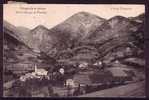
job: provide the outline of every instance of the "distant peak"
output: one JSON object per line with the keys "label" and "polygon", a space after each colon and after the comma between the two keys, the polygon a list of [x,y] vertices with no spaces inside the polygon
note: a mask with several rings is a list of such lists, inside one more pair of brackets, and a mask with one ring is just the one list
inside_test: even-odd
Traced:
{"label": "distant peak", "polygon": [[140,14],[136,17],[142,17],[143,16],[144,18],[145,14],[146,13],[141,13],[143,14]]}
{"label": "distant peak", "polygon": [[73,16],[77,17],[75,16],[80,17],[88,17],[93,15],[93,14],[86,12],[82,11],[77,13],[76,13],[73,15],[71,16],[75,17]]}
{"label": "distant peak", "polygon": [[46,28],[46,27],[42,25],[39,25],[35,28]]}
{"label": "distant peak", "polygon": [[38,26],[33,29],[33,30],[38,29],[44,29],[48,30],[48,28],[47,28],[43,25],[38,25]]}
{"label": "distant peak", "polygon": [[121,16],[115,16],[109,19],[110,20],[130,20],[128,18]]}
{"label": "distant peak", "polygon": [[90,13],[83,11],[79,12],[76,14],[88,15],[90,15]]}
{"label": "distant peak", "polygon": [[72,16],[77,16],[81,17],[79,16],[88,17],[94,17],[104,20],[106,19],[99,17],[101,16],[98,16],[95,14],[90,13],[90,12],[81,11],[77,13]]}
{"label": "distant peak", "polygon": [[145,13],[141,13],[143,14],[140,14],[134,18],[145,18]]}
{"label": "distant peak", "polygon": [[115,18],[120,19],[128,19],[126,17],[120,16],[114,16],[113,19],[117,19]]}

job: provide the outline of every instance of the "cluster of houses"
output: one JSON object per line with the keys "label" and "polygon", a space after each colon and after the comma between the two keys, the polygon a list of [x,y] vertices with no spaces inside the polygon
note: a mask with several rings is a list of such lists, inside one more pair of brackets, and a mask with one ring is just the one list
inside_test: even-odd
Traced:
{"label": "cluster of houses", "polygon": [[[101,80],[101,81],[107,76],[106,74],[104,78],[104,75],[100,75],[103,77],[99,78],[99,82],[98,84],[96,83],[92,83],[92,81],[89,77],[89,75],[85,74],[87,75],[80,74],[76,74],[71,78],[64,78],[63,83],[62,81],[62,85],[68,89],[70,95],[72,95],[75,91],[79,89],[80,92],[81,88],[79,87],[83,87],[95,85],[99,85],[100,84],[100,86],[102,82],[100,83],[100,78]],[[49,72],[47,70],[43,69],[40,68],[39,70],[35,64],[34,69],[34,71],[30,73],[28,73],[22,76],[20,76],[20,81],[24,81],[23,82],[27,80],[28,79],[35,78],[42,79],[43,77],[47,79],[47,80],[51,80],[57,73],[62,77],[65,76],[66,72],[65,68],[63,66],[56,72],[52,72],[52,77],[51,79],[51,74],[49,74]],[[107,78],[107,80],[112,78],[115,79],[120,79],[121,77],[122,81],[124,78],[127,82],[127,78],[128,80],[132,80],[130,78],[124,70],[125,69],[120,68],[116,68],[112,67],[114,68],[110,68],[106,71],[110,71],[108,72],[110,73],[108,77],[109,77],[111,78]],[[87,69],[89,66],[89,64],[85,62],[78,65],[79,70],[80,69]],[[95,66],[102,66],[102,62],[100,61],[93,64]],[[85,92],[86,91],[82,92],[85,93]],[[59,79],[58,80],[59,82]]]}
{"label": "cluster of houses", "polygon": [[48,72],[49,71],[47,71],[44,69],[38,69],[36,65],[35,64],[35,68],[33,72],[32,73],[28,73],[22,76],[20,76],[20,81],[25,81],[30,78],[41,78],[42,76],[46,76]]}

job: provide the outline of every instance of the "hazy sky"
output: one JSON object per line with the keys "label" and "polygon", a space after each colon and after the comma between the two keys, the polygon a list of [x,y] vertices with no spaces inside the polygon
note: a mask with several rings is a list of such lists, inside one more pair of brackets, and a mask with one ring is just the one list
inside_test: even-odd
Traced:
{"label": "hazy sky", "polygon": [[108,19],[116,15],[119,15],[127,17],[133,17],[145,12],[145,6],[143,5],[119,5],[105,4],[107,5],[97,4],[85,4],[87,5],[79,4],[56,4],[58,5],[54,4],[5,4],[4,7],[4,20],[5,20],[16,26],[23,26],[32,29],[38,25],[43,25],[47,27],[47,28],[51,28],[58,24],[62,22],[74,14],[78,12],[84,11],[87,12],[100,16],[100,17]]}

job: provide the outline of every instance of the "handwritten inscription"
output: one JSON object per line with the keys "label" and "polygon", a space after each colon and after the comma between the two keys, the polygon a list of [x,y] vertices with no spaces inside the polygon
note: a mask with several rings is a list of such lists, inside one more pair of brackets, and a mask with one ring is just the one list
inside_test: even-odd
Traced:
{"label": "handwritten inscription", "polygon": [[117,10],[115,11],[126,10],[132,10],[132,8],[124,7],[112,7],[111,10]]}
{"label": "handwritten inscription", "polygon": [[18,14],[46,14],[47,13],[47,9],[42,7],[19,7],[19,9],[15,12]]}

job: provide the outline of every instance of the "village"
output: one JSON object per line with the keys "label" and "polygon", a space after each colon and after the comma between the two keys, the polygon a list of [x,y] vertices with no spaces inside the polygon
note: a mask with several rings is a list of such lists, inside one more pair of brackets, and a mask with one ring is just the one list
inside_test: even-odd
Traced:
{"label": "village", "polygon": [[[32,72],[21,75],[20,76],[12,85],[12,90],[15,95],[16,96],[28,96],[47,97],[52,96],[50,97],[57,96],[61,97],[66,96],[77,96],[96,91],[102,90],[108,88],[126,84],[133,82],[134,82],[134,80],[132,75],[133,73],[134,75],[133,71],[129,70],[126,68],[113,67],[106,69],[103,68],[103,65],[101,61],[100,61],[93,64],[91,68],[91,66],[84,62],[77,66],[71,65],[72,68],[71,69],[69,64],[69,68],[68,70],[68,66],[62,65],[56,70],[52,72],[44,69],[45,68],[38,68],[38,66],[36,65],[34,65],[34,69]],[[14,92],[15,90],[16,92],[15,94]],[[130,73],[132,74],[128,74],[129,73]],[[12,95],[14,94],[9,94]]]}

